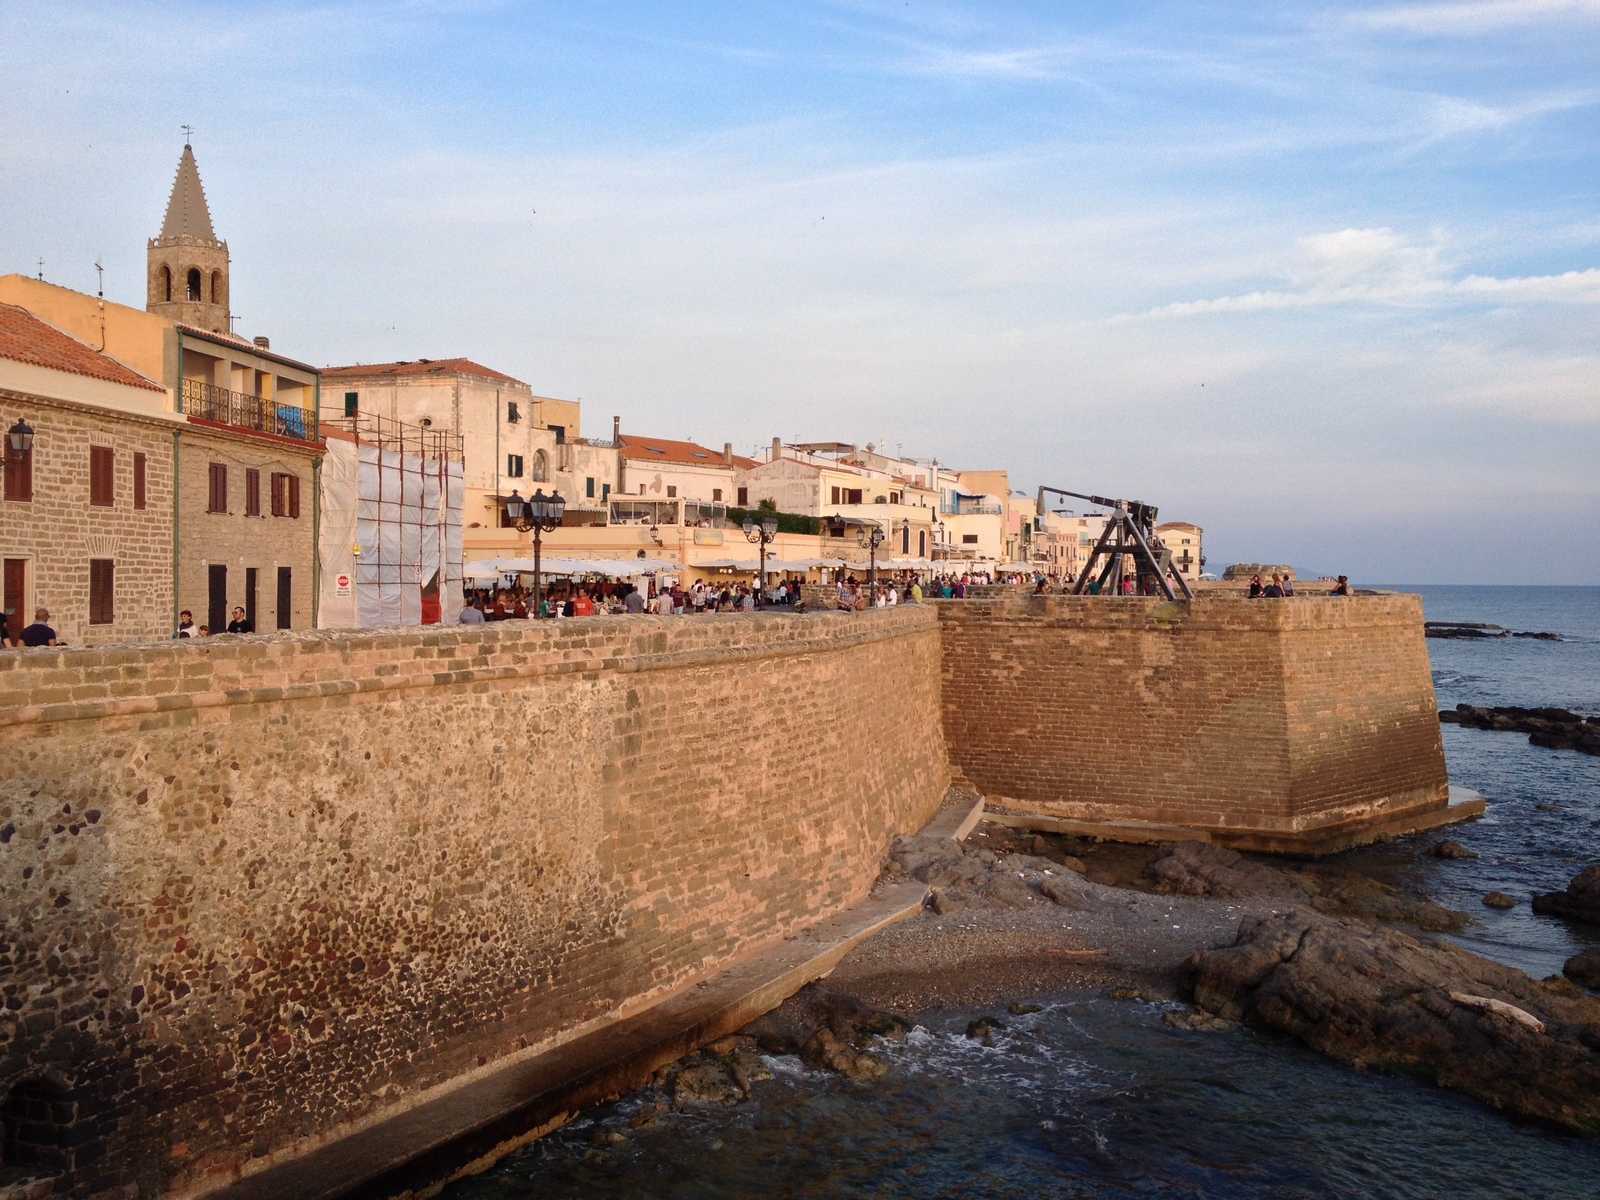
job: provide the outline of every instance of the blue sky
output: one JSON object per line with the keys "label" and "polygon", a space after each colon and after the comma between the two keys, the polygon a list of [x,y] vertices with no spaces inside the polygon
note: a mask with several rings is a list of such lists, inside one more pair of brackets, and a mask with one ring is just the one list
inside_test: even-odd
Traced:
{"label": "blue sky", "polygon": [[604,436],[615,413],[634,431],[748,448],[783,438],[866,442],[955,465],[1010,468],[1014,482],[1138,496],[1206,527],[1209,561],[1284,561],[1371,581],[1600,583],[1600,0],[1517,0],[1403,5],[722,4],[505,4],[464,2],[388,5],[0,4],[0,266],[91,291],[101,255],[111,299],[143,303],[144,239],[156,233],[187,121],[220,233],[231,245],[238,330],[316,364],[467,355],[527,380],[540,393],[584,399],[586,429]]}

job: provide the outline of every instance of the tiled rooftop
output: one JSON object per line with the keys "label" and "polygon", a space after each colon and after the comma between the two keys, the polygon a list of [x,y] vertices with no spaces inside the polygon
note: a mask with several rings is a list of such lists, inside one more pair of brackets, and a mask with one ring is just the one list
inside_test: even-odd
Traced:
{"label": "tiled rooftop", "polygon": [[166,391],[162,386],[17,306],[0,304],[0,357],[32,365],[159,392]]}

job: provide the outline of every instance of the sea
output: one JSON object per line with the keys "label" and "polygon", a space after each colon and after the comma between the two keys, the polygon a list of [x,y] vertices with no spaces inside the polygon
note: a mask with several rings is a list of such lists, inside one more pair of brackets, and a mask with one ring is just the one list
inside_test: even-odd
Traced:
{"label": "sea", "polygon": [[[986,1046],[963,1035],[976,1010],[917,1013],[917,1029],[903,1045],[884,1044],[891,1071],[871,1084],[852,1084],[783,1056],[767,1060],[775,1075],[738,1106],[672,1113],[646,1133],[629,1124],[649,1092],[599,1107],[482,1174],[447,1187],[444,1200],[547,1198],[1007,1197],[1378,1198],[1429,1200],[1518,1197],[1583,1200],[1600,1198],[1600,1145],[1496,1113],[1472,1100],[1405,1076],[1346,1068],[1280,1035],[1245,1029],[1195,1034],[1162,1023],[1171,1005],[1070,993],[1027,1017],[1002,1016],[1008,1026]],[[1600,944],[1600,929],[1531,914],[1530,895],[1560,888],[1582,868],[1600,860],[1600,758],[1530,746],[1525,736],[1445,726],[1442,731],[1450,778],[1489,799],[1484,819],[1341,856],[1404,887],[1474,916],[1457,941],[1478,953],[1544,977],[1584,946]],[[1558,633],[1560,642],[1516,638],[1428,642],[1439,704],[1553,706],[1600,714],[1600,588],[1370,585],[1422,594],[1427,619],[1482,622],[1520,631]],[[1477,852],[1477,859],[1438,859],[1425,851],[1443,835]],[[1480,902],[1490,889],[1514,895],[1517,907],[1501,913]]]}

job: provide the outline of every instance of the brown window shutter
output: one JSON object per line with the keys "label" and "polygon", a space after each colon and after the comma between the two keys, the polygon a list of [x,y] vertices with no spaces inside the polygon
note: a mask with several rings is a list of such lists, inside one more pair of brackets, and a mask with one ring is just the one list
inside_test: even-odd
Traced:
{"label": "brown window shutter", "polygon": [[89,624],[94,625],[108,625],[114,623],[114,561],[109,559],[91,559],[90,564],[90,603]]}
{"label": "brown window shutter", "polygon": [[114,503],[114,452],[110,447],[90,446],[90,504],[94,506],[111,507]]}
{"label": "brown window shutter", "polygon": [[284,516],[285,500],[284,476],[280,473],[272,473],[270,481],[271,485],[271,512],[273,517],[280,517]]}
{"label": "brown window shutter", "polygon": [[261,516],[261,472],[257,469],[245,469],[245,516]]}
{"label": "brown window shutter", "polygon": [[208,512],[215,513],[226,513],[228,509],[227,465],[222,463],[210,463],[209,468],[209,489]]}
{"label": "brown window shutter", "polygon": [[4,496],[6,501],[27,502],[33,500],[32,477],[32,467],[33,451],[23,453],[12,450],[9,444],[9,438],[5,438],[5,447]]}
{"label": "brown window shutter", "polygon": [[300,516],[300,478],[296,475],[287,475],[288,495],[288,516],[297,520]]}
{"label": "brown window shutter", "polygon": [[133,458],[133,508],[142,510],[146,507],[147,499],[147,462],[145,453],[134,453]]}

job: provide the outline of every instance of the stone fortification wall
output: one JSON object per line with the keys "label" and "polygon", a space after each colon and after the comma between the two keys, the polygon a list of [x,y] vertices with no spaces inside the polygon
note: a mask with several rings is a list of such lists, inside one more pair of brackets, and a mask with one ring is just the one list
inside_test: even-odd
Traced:
{"label": "stone fortification wall", "polygon": [[1389,595],[1344,599],[1162,601],[1157,599],[1044,597],[938,604],[943,631],[943,725],[953,764],[992,800],[1065,819],[1150,822],[1207,830],[1259,831],[1288,838],[1262,842],[1289,848],[1294,839],[1447,805],[1448,788],[1418,597]]}
{"label": "stone fortification wall", "polygon": [[892,835],[918,827],[937,807],[949,775],[938,715],[938,616],[927,606],[849,615],[602,619],[405,632],[321,633],[0,656],[0,984],[9,1020],[0,1024],[0,1099],[40,1156],[54,1154],[88,1195],[135,1185],[142,1196],[197,1189],[310,1145],[309,1138],[412,1101],[421,1091],[643,1001],[865,895]]}

